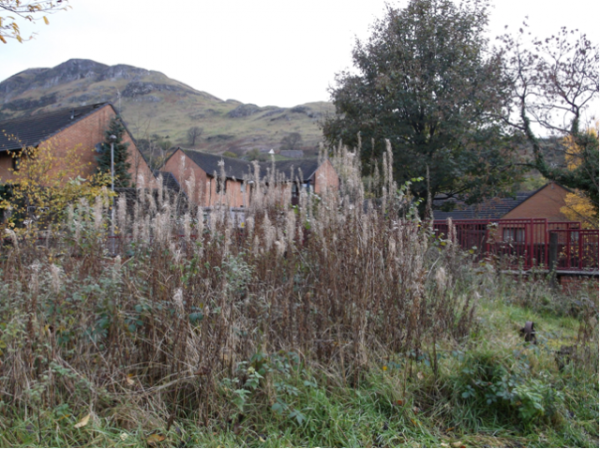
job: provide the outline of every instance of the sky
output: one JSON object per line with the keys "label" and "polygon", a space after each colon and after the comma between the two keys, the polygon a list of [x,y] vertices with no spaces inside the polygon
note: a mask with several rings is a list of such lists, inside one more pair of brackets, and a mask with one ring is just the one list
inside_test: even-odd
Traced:
{"label": "sky", "polygon": [[[35,31],[34,39],[22,44],[12,40],[0,45],[0,81],[25,69],[36,67],[52,67],[73,58],[90,59],[110,65],[126,64],[161,72],[198,90],[204,91],[223,99],[232,99],[261,106],[274,105],[287,108],[310,101],[329,101],[328,88],[335,85],[335,74],[352,66],[351,52],[356,38],[366,39],[375,20],[384,16],[386,2],[382,0],[252,0],[182,0],[171,2],[160,0],[70,0],[71,10],[49,16],[50,24],[21,25],[24,34]],[[556,32],[563,26],[580,29],[596,44],[600,41],[598,22],[599,5],[587,0],[494,0],[490,17],[490,37],[503,33],[505,25],[516,31],[526,17],[534,35],[544,37]],[[405,0],[389,2],[394,6],[406,4]]]}

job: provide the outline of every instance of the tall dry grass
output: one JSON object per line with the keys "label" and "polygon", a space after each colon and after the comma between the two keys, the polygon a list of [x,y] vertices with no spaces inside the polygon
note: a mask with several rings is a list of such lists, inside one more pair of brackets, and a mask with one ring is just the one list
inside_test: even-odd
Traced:
{"label": "tall dry grass", "polygon": [[407,188],[398,188],[390,177],[391,149],[386,155],[381,181],[376,181],[377,203],[366,199],[357,156],[340,147],[331,158],[341,177],[340,191],[327,191],[319,197],[303,190],[298,207],[283,206],[274,199],[282,191],[275,172],[264,180],[255,175],[251,206],[246,210],[243,225],[234,223],[226,207],[205,210],[194,206],[181,209],[182,198],[166,190],[150,191],[138,180],[137,200],[129,207],[125,197],[118,198],[115,227],[118,238],[108,239],[111,229],[108,194],[98,197],[93,205],[82,201],[70,208],[66,221],[46,230],[43,238],[7,236],[0,258],[0,402],[25,416],[37,407],[55,407],[62,403],[94,410],[117,410],[121,405],[193,413],[205,421],[220,414],[220,405],[215,399],[219,379],[233,375],[239,362],[250,360],[253,355],[289,351],[299,354],[303,362],[336,375],[337,381],[356,385],[367,368],[395,352],[418,358],[425,344],[435,357],[435,342],[466,337],[472,325],[474,307],[469,298],[456,292],[457,251],[436,252],[428,225],[419,221]]}

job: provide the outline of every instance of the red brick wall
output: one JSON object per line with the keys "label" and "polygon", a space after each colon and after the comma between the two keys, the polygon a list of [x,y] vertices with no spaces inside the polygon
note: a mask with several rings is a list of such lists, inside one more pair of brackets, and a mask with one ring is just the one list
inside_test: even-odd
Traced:
{"label": "red brick wall", "polygon": [[[112,117],[117,114],[111,105],[106,105],[88,116],[78,121],[41,144],[41,148],[49,148],[57,157],[58,161],[51,173],[56,174],[67,166],[66,160],[69,150],[76,149],[82,163],[87,164],[80,175],[87,176],[94,173],[96,168],[96,155],[95,146],[104,140],[104,133],[107,128]],[[147,183],[154,178],[152,173],[132,139],[130,135],[126,132],[122,141],[129,143],[128,149],[129,157],[128,161],[131,165],[130,172],[132,176],[132,181],[136,183],[139,175],[143,175]],[[4,152],[0,158],[0,177],[3,182],[14,178],[13,174],[8,171],[12,163]]]}
{"label": "red brick wall", "polygon": [[566,217],[560,212],[561,207],[565,207],[565,198],[568,192],[565,188],[551,182],[550,184],[522,203],[503,217],[503,219],[530,218],[546,218],[550,221],[568,221]]}
{"label": "red brick wall", "polygon": [[[247,185],[244,193],[241,181],[227,179],[226,194],[220,196],[216,191],[216,181],[213,177],[208,175],[179,148],[168,160],[161,170],[172,173],[191,199],[189,188],[185,181],[190,179],[193,171],[196,182],[196,189],[200,188],[201,192],[194,195],[194,203],[199,204],[204,207],[213,206],[220,202],[231,207],[247,207],[249,203],[250,190]],[[339,189],[339,178],[330,161],[326,160],[317,170],[313,176],[312,181],[315,193],[321,194],[328,189]],[[291,204],[291,184],[287,183],[275,190],[278,197],[274,200],[278,204]]]}
{"label": "red brick wall", "polygon": [[[217,182],[212,176],[208,176],[201,168],[179,148],[169,159],[160,171],[166,171],[173,174],[184,189],[189,198],[195,203],[204,207],[213,206],[219,203],[225,204],[231,207],[246,207],[248,204],[248,199],[249,191],[242,192],[242,181],[226,180],[226,189],[225,194],[219,195],[216,190]],[[193,171],[196,186],[195,193],[190,193],[190,185],[185,181],[191,179]]]}
{"label": "red brick wall", "polygon": [[339,178],[333,166],[329,160],[325,160],[319,167],[316,171],[313,177],[314,190],[316,194],[320,194],[324,192],[329,189],[333,189],[337,190],[339,187]]}
{"label": "red brick wall", "polygon": [[[188,196],[195,204],[199,204],[205,206],[208,199],[208,178],[205,172],[199,167],[179,148],[167,161],[160,170],[168,172],[173,174]],[[195,192],[190,192],[190,185],[186,181],[192,179],[192,172],[195,179]]]}

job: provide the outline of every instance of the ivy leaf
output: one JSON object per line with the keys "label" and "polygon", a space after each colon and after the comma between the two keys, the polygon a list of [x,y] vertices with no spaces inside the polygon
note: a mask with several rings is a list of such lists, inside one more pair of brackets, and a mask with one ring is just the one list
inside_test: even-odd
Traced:
{"label": "ivy leaf", "polygon": [[200,312],[194,312],[189,315],[189,319],[191,324],[196,324],[201,321],[204,317],[204,314]]}

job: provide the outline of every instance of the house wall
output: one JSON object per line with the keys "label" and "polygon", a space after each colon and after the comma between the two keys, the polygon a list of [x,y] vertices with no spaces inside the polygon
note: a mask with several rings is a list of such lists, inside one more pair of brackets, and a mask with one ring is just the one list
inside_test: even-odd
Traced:
{"label": "house wall", "polygon": [[[166,162],[160,170],[172,173],[186,193],[191,202],[205,207],[208,203],[210,186],[208,185],[209,179],[206,173],[196,164],[179,148]],[[195,179],[195,189],[191,184],[191,179]]]}
{"label": "house wall", "polygon": [[568,192],[566,189],[554,183],[550,184],[526,200],[501,218],[505,219],[528,218],[545,218],[551,221],[569,221],[559,210],[566,205],[565,198]]}
{"label": "house wall", "polygon": [[246,185],[246,192],[243,192],[242,181],[227,179],[226,184],[225,194],[220,194],[216,192],[217,180],[210,176],[209,181],[210,190],[209,191],[209,197],[207,202],[207,206],[212,206],[219,204],[227,205],[229,207],[247,207],[249,198],[248,186]]}
{"label": "house wall", "polygon": [[12,158],[9,152],[0,152],[0,183],[6,182],[8,180],[12,179],[13,176],[10,170],[12,167]]}
{"label": "house wall", "polygon": [[313,177],[314,190],[316,194],[323,194],[326,190],[333,189],[337,190],[339,187],[339,178],[332,164],[329,160],[325,160],[319,167],[316,171]]}
{"label": "house wall", "polygon": [[[110,105],[106,105],[84,118],[78,121],[41,144],[39,148],[49,148],[57,158],[58,162],[51,171],[50,175],[56,175],[67,167],[66,159],[72,149],[77,148],[77,154],[80,158],[81,163],[87,164],[80,175],[84,177],[95,173],[96,167],[96,155],[95,146],[99,143],[104,141],[104,132],[108,128],[110,121],[117,113]],[[143,175],[147,183],[154,179],[151,171],[129,134],[125,132],[123,141],[129,143],[128,150],[129,156],[128,160],[131,164],[130,172],[132,181],[136,183],[139,175]],[[13,167],[10,156],[3,152],[0,158],[0,177],[2,182],[11,181],[15,177],[8,169]]]}
{"label": "house wall", "polygon": [[[205,207],[213,206],[217,204],[225,204],[231,207],[244,207],[248,206],[249,191],[242,192],[242,181],[227,179],[226,184],[225,194],[221,195],[216,191],[217,183],[214,177],[210,176],[179,148],[168,160],[161,170],[171,172],[176,178],[185,191],[191,201],[195,204]],[[195,180],[196,188],[191,192],[191,182],[185,182],[192,179],[192,173]]]}

